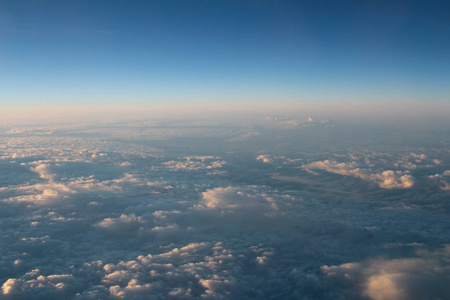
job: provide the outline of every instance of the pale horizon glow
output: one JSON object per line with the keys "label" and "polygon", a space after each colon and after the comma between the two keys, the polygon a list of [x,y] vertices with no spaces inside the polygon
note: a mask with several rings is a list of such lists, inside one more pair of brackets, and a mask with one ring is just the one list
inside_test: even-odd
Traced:
{"label": "pale horizon glow", "polygon": [[190,104],[183,103],[168,105],[155,105],[143,103],[100,105],[96,104],[71,106],[72,105],[37,105],[23,106],[19,105],[6,107],[0,111],[0,125],[5,126],[25,124],[52,124],[76,122],[87,122],[92,123],[110,121],[147,119],[190,118],[207,118],[212,116],[231,117],[244,119],[250,117],[274,115],[275,116],[287,116],[292,117],[310,115],[319,117],[353,121],[359,120],[383,122],[388,121],[422,121],[426,120],[441,121],[447,121],[450,114],[450,104],[394,103],[390,102],[371,104],[366,104],[351,102],[345,103],[308,103],[302,104],[294,103],[286,104],[264,103],[254,104],[238,103],[223,104],[219,103],[215,104],[204,103]]}

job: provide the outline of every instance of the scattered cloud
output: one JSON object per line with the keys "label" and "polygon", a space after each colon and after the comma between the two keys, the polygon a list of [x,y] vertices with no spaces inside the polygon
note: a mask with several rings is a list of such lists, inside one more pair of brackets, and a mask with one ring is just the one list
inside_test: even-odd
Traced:
{"label": "scattered cloud", "polygon": [[37,168],[32,170],[39,174],[41,178],[48,179],[47,182],[32,184],[27,184],[0,188],[1,192],[19,194],[19,195],[3,199],[8,202],[15,201],[24,202],[32,202],[36,204],[55,204],[55,202],[62,202],[70,196],[79,193],[90,193],[109,192],[114,193],[131,186],[139,186],[143,188],[148,187],[147,182],[143,182],[132,174],[125,173],[122,177],[110,180],[101,180],[97,179],[92,175],[88,177],[79,177],[57,181],[53,180],[54,174],[48,172],[48,165],[40,164]]}
{"label": "scattered cloud", "polygon": [[264,163],[273,163],[273,158],[269,155],[259,155],[257,158],[257,160],[262,161]]}
{"label": "scattered cloud", "polygon": [[167,168],[178,171],[179,170],[195,171],[204,170],[211,171],[219,169],[223,167],[227,163],[218,157],[212,156],[189,156],[180,161],[170,161],[163,163]]}
{"label": "scattered cloud", "polygon": [[250,209],[257,209],[261,211],[265,210],[270,207],[272,209],[277,209],[276,201],[271,197],[266,194],[262,194],[255,191],[251,191],[252,187],[249,187],[250,191],[242,188],[229,186],[230,187],[220,188],[222,187],[207,190],[203,192],[201,201],[197,208],[204,209],[220,209],[231,210],[235,209],[240,211]]}
{"label": "scattered cloud", "polygon": [[36,167],[31,167],[31,171],[32,171],[38,174],[41,178],[50,180],[54,178],[55,174],[50,170],[50,165],[48,164],[41,163],[37,162]]}
{"label": "scattered cloud", "polygon": [[265,125],[270,127],[274,127],[280,129],[289,129],[302,127],[325,126],[331,125],[328,120],[316,120],[310,116],[306,117],[307,118],[297,119],[288,117],[270,116],[265,117]]}
{"label": "scattered cloud", "polygon": [[115,230],[119,229],[130,230],[130,228],[137,226],[141,226],[141,224],[145,223],[142,217],[137,217],[133,214],[128,215],[124,214],[123,213],[120,217],[116,218],[106,218],[99,222],[97,225],[99,227],[110,230]]}
{"label": "scattered cloud", "polygon": [[357,164],[353,162],[347,163],[340,163],[334,160],[325,160],[323,161],[317,161],[303,166],[304,169],[309,170],[324,170],[331,173],[342,175],[355,177],[363,179],[363,180],[376,182],[381,188],[390,189],[403,189],[410,188],[414,185],[415,179],[406,171],[401,171],[387,170],[380,173],[374,173],[373,171],[365,169],[360,169]]}
{"label": "scattered cloud", "polygon": [[[377,128],[350,128],[307,118],[271,118],[236,122],[193,120],[156,120],[90,125],[69,125],[46,128],[54,134],[43,134],[39,129],[0,133],[0,253],[0,299],[148,299],[149,295],[157,299],[403,299],[447,299],[448,293],[450,227],[448,197],[450,169],[450,155],[439,135],[430,141],[405,143],[398,138],[399,147],[387,147],[385,141],[396,138],[385,131],[376,132]],[[344,141],[336,140],[336,132],[352,137]],[[344,176],[327,175],[326,171]]]}
{"label": "scattered cloud", "polygon": [[5,281],[1,288],[3,296],[7,299],[14,299],[26,297],[30,297],[44,299],[46,296],[52,299],[56,296],[64,297],[73,292],[76,285],[76,279],[70,274],[54,274],[45,276],[40,274],[41,273],[39,269],[35,269],[29,272],[28,272],[18,279],[12,278]]}
{"label": "scattered cloud", "polygon": [[42,135],[50,135],[54,133],[54,131],[53,130],[49,128],[37,127],[19,127],[17,128],[13,128],[7,131],[6,130],[6,134],[11,135],[21,135],[25,134]]}

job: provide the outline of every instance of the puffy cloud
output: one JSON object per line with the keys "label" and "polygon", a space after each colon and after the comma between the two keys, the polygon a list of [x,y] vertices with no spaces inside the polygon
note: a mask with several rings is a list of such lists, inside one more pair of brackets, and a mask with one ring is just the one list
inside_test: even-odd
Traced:
{"label": "puffy cloud", "polygon": [[137,217],[133,214],[128,215],[124,214],[117,218],[106,218],[99,222],[97,225],[99,227],[110,230],[120,229],[129,230],[133,227],[138,226],[145,223],[145,222],[142,217]]}
{"label": "puffy cloud", "polygon": [[12,278],[6,280],[1,287],[3,297],[6,299],[33,298],[42,299],[48,297],[48,299],[54,299],[54,297],[67,297],[68,294],[73,293],[73,291],[76,287],[76,279],[70,274],[41,275],[39,269],[34,269],[18,279]]}
{"label": "puffy cloud", "polygon": [[410,153],[410,156],[415,159],[416,159],[417,162],[419,162],[426,159],[428,157],[425,154],[421,153],[422,154]]}
{"label": "puffy cloud", "polygon": [[450,191],[450,184],[449,182],[441,181],[441,183],[440,188],[444,191]]}
{"label": "puffy cloud", "polygon": [[252,187],[248,187],[248,189],[244,189],[239,187],[235,187],[229,186],[230,187],[220,188],[222,187],[207,190],[203,192],[201,201],[197,208],[204,209],[209,209],[230,210],[239,209],[240,211],[248,209],[256,209],[260,211],[275,210],[278,208],[274,199],[266,194],[252,190]]}
{"label": "puffy cloud", "polygon": [[40,163],[42,164],[37,164],[36,167],[32,167],[31,170],[32,171],[37,173],[41,178],[46,179],[53,179],[55,175],[50,169],[50,165],[48,164]]}
{"label": "puffy cloud", "polygon": [[402,189],[411,188],[415,182],[414,178],[406,171],[399,171],[387,170],[380,173],[375,173],[372,171],[365,169],[360,169],[357,163],[353,162],[347,163],[340,163],[334,160],[325,160],[323,161],[317,161],[303,166],[303,168],[307,170],[316,169],[324,170],[332,173],[360,178],[367,181],[373,181],[378,183],[379,187],[387,189]]}
{"label": "puffy cloud", "polygon": [[171,224],[167,226],[156,226],[151,229],[153,230],[151,231],[160,233],[163,232],[169,232],[180,229],[178,228],[180,227],[176,224]]}
{"label": "puffy cloud", "polygon": [[167,168],[175,170],[183,170],[194,171],[205,170],[209,171],[209,170],[213,171],[213,170],[222,168],[226,163],[226,162],[219,159],[219,157],[209,156],[191,156],[189,157],[185,157],[185,161],[173,161],[165,162],[164,164]]}
{"label": "puffy cloud", "polygon": [[445,178],[450,176],[450,170],[447,170],[442,173],[443,174],[437,174],[431,175],[428,177],[434,180],[439,180],[439,188],[444,191],[449,191],[450,189],[450,182],[446,181],[449,179]]}
{"label": "puffy cloud", "polygon": [[[388,170],[378,174],[373,174],[369,175],[368,179],[374,181],[378,182],[380,187],[388,189],[403,188],[411,188],[414,184],[414,178],[410,175],[405,172]],[[365,179],[365,176],[361,176],[362,179]]]}
{"label": "puffy cloud", "polygon": [[132,260],[115,263],[92,262],[91,264],[85,264],[83,268],[95,270],[100,284],[93,285],[80,296],[98,295],[104,293],[106,297],[110,296],[121,299],[146,299],[150,292],[154,297],[165,298],[202,298],[206,297],[219,298],[230,295],[235,292],[237,283],[235,276],[239,276],[240,268],[235,265],[237,257],[220,242],[214,244],[202,242],[204,243],[193,243],[158,254],[139,255]]}
{"label": "puffy cloud", "polygon": [[12,186],[0,188],[0,191],[17,193],[22,195],[10,197],[3,200],[6,201],[32,202],[38,204],[48,204],[58,202],[62,202],[72,195],[79,193],[112,192],[118,192],[125,188],[132,186],[144,188],[149,187],[155,184],[142,181],[134,175],[126,173],[121,177],[109,180],[101,180],[94,178],[94,175],[87,177],[82,177],[60,180],[51,180],[56,176],[52,173],[49,173],[47,164],[39,164],[37,172],[44,178],[49,180],[48,182],[38,183],[31,185],[27,184],[16,186]]}
{"label": "puffy cloud", "polygon": [[442,161],[438,159],[434,159],[432,160],[435,165],[439,165],[443,162]]}
{"label": "puffy cloud", "polygon": [[273,163],[273,158],[269,155],[259,155],[257,158],[257,160],[259,160],[263,162],[264,163]]}
{"label": "puffy cloud", "polygon": [[332,281],[336,285],[343,289],[344,293],[350,295],[356,290],[360,289],[361,296],[366,296],[371,299],[376,300],[398,300],[431,299],[446,299],[450,297],[450,290],[447,288],[450,283],[450,245],[433,252],[423,250],[418,252],[419,257],[394,259],[373,259],[357,263],[348,263],[337,266],[323,266],[322,270]]}
{"label": "puffy cloud", "polygon": [[[17,187],[14,191],[20,193],[24,193],[24,195],[17,196],[8,198],[4,200],[8,202],[12,201],[25,202],[32,202],[36,204],[48,204],[53,203],[57,201],[61,202],[67,198],[69,194],[74,193],[73,189],[66,185],[61,183],[50,182],[45,184],[37,184],[29,186],[21,186]],[[6,191],[12,188],[2,188]]]}
{"label": "puffy cloud", "polygon": [[92,138],[59,137],[47,136],[38,136],[16,137],[7,137],[3,138],[3,142],[0,146],[0,159],[21,159],[26,161],[44,158],[56,162],[84,162],[88,163],[95,162],[106,162],[118,159],[120,164],[125,159],[138,157],[145,158],[157,158],[159,150],[151,147],[140,145],[133,145],[132,147],[123,143],[108,141],[104,139]]}
{"label": "puffy cloud", "polygon": [[217,208],[233,208],[241,206],[246,204],[245,200],[241,199],[246,197],[238,188],[230,187],[225,188],[217,188],[203,192],[202,196],[202,201],[201,206],[212,209]]}

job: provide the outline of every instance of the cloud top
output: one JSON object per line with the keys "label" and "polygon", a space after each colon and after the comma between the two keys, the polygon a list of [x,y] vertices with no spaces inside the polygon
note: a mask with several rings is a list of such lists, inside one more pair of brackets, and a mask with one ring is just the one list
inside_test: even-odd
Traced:
{"label": "cloud top", "polygon": [[345,293],[352,293],[351,288],[359,287],[361,295],[366,296],[374,300],[408,300],[431,299],[445,299],[450,297],[450,290],[447,288],[450,283],[450,244],[444,248],[433,252],[427,251],[418,251],[418,257],[395,259],[377,259],[356,263],[348,263],[337,266],[323,266],[322,271],[337,285],[345,289]]}
{"label": "cloud top", "polygon": [[302,166],[306,170],[324,170],[328,172],[346,176],[356,177],[368,181],[376,182],[380,188],[391,189],[404,189],[411,188],[415,182],[414,178],[406,171],[401,171],[387,170],[379,173],[366,169],[360,169],[355,162],[343,163],[338,162],[335,160],[326,160],[322,161],[316,161]]}

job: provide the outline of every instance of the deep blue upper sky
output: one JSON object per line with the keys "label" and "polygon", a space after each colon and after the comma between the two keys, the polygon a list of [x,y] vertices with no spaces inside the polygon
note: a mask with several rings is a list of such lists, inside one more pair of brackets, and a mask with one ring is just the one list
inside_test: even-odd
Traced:
{"label": "deep blue upper sky", "polygon": [[0,0],[0,100],[2,105],[15,104],[120,103],[130,101],[153,103],[205,102],[336,101],[379,101],[448,102],[450,94],[450,1],[440,1],[215,1],[211,0],[107,1],[32,1]]}

